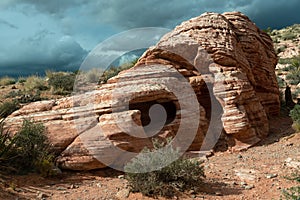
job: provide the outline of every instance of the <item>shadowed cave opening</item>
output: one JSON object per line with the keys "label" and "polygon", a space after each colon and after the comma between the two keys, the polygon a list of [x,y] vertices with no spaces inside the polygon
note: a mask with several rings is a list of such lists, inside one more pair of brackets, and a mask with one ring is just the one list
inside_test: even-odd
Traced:
{"label": "shadowed cave opening", "polygon": [[129,108],[131,110],[140,110],[141,112],[141,118],[142,126],[147,126],[151,121],[149,114],[149,112],[150,108],[156,104],[158,104],[164,107],[165,111],[166,111],[167,117],[165,124],[166,125],[167,125],[173,122],[176,117],[177,109],[177,107],[173,101],[161,102],[154,100],[155,101],[142,102],[134,103],[130,103]]}

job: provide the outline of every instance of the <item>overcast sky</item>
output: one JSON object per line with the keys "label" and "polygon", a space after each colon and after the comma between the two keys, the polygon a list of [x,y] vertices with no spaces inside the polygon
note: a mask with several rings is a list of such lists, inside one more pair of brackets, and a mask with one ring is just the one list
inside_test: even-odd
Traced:
{"label": "overcast sky", "polygon": [[149,27],[159,27],[172,29],[183,21],[193,17],[198,16],[204,12],[214,12],[241,11],[247,15],[261,28],[281,28],[296,23],[300,23],[300,17],[299,13],[300,5],[300,0],[185,0],[73,0],[0,0],[0,76],[5,75],[19,75],[44,71],[49,68],[56,70],[73,70],[79,67],[85,57],[98,43],[110,37],[115,34],[134,28]]}

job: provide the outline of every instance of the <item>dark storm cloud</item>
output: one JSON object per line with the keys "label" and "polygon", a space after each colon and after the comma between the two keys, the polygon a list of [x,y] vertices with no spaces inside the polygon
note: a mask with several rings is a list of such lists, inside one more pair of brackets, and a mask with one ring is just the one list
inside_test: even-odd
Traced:
{"label": "dark storm cloud", "polygon": [[24,4],[31,5],[40,12],[47,13],[52,16],[63,18],[68,18],[68,15],[73,14],[79,16],[72,22],[80,21],[80,18],[88,19],[96,23],[102,24],[109,23],[113,26],[123,27],[127,29],[130,28],[155,26],[171,28],[182,21],[201,14],[204,12],[225,12],[234,10],[243,12],[250,16],[256,23],[264,27],[269,25],[278,26],[285,26],[285,25],[298,22],[300,18],[298,11],[300,6],[300,1],[298,0],[247,0],[192,0],[188,1],[176,0],[167,1],[155,0],[100,0],[96,1],[80,0],[56,0],[48,1],[26,0],[12,0],[10,1],[4,1],[6,5],[15,6],[19,4]]}
{"label": "dark storm cloud", "polygon": [[[0,0],[0,38],[1,42],[0,51],[0,75],[16,70],[20,72],[39,69],[38,67],[43,69],[52,67],[59,69],[65,69],[75,65],[79,66],[84,56],[100,42],[113,35],[122,31],[126,31],[132,28],[150,27],[173,28],[180,23],[193,17],[198,16],[205,12],[216,12],[221,13],[231,11],[241,11],[247,15],[261,28],[281,28],[296,23],[300,23],[300,17],[299,13],[300,4],[299,0],[198,0],[172,0],[168,1],[156,0],[57,0],[46,1],[31,0]],[[127,48],[122,40],[106,46],[113,50],[111,54],[117,51],[122,51]]]}
{"label": "dark storm cloud", "polygon": [[261,0],[257,0],[245,11],[246,15],[247,13],[251,18],[259,27],[264,28],[270,27],[273,28],[282,28],[296,23],[300,23],[300,13],[299,15],[300,1],[298,0],[275,0],[277,1],[267,0],[263,1]]}
{"label": "dark storm cloud", "polygon": [[12,24],[5,20],[1,19],[0,20],[0,25],[4,25],[10,28],[17,29],[19,28],[13,24]]}
{"label": "dark storm cloud", "polygon": [[[129,1],[121,0],[110,0],[112,1],[101,2],[92,8],[94,14],[104,21],[125,28],[129,28],[151,26],[157,26],[171,28],[183,21],[193,17],[198,16],[204,12],[215,12],[242,11],[247,15],[257,24],[262,28],[265,28],[270,26],[275,28],[282,27],[295,23],[299,23],[300,19],[299,11],[300,5],[300,0],[275,0],[226,0],[199,0],[189,1],[175,0],[171,1],[149,0],[133,0]],[[99,10],[102,6],[103,10]]]}
{"label": "dark storm cloud", "polygon": [[51,69],[58,70],[62,69],[72,71],[78,68],[83,60],[87,53],[79,44],[70,37],[64,35],[61,39],[52,38],[50,33],[46,31],[42,31],[37,33],[32,37],[22,39],[16,46],[12,46],[10,50],[6,52],[8,54],[4,57],[0,57],[0,75],[3,75],[4,71],[7,74],[13,74],[14,72],[18,74],[22,74],[43,73],[47,69]]}

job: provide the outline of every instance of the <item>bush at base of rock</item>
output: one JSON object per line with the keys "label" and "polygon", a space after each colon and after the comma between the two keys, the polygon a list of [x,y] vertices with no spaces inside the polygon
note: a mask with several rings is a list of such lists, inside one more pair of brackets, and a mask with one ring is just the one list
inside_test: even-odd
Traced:
{"label": "bush at base of rock", "polygon": [[0,119],[3,118],[7,117],[8,116],[12,113],[20,108],[20,106],[18,102],[16,101],[6,101],[0,104]]}
{"label": "bush at base of rock", "polygon": [[[192,190],[197,191],[201,184],[204,177],[204,171],[199,161],[181,158],[178,150],[174,149],[171,145],[167,145],[166,148],[161,148],[164,146],[157,141],[153,141],[154,150],[146,149],[125,166],[126,175],[125,177],[128,181],[131,188],[132,192],[140,192],[144,195],[149,196],[162,196],[171,197],[175,195],[177,191],[181,191]],[[159,170],[152,170],[154,166],[161,165],[171,159],[175,158],[175,161]]]}
{"label": "bush at base of rock", "polygon": [[24,120],[21,128],[13,137],[8,130],[4,130],[4,120],[0,120],[0,169],[8,169],[9,172],[26,173],[34,170],[35,171],[39,172],[44,176],[51,175],[51,171],[54,166],[54,157],[49,151],[50,144],[49,144],[46,136],[45,135],[45,128],[42,124],[34,122],[30,120]]}

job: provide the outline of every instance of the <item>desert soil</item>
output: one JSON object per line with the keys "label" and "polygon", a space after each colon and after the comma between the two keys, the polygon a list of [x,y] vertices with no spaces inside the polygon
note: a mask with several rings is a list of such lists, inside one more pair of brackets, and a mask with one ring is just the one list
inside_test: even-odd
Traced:
{"label": "desert soil", "polygon": [[[285,112],[280,116],[271,118],[270,136],[254,147],[242,152],[219,151],[207,158],[204,164],[206,177],[200,193],[196,194],[191,190],[172,199],[209,199],[213,200],[222,199],[230,200],[239,199],[251,200],[256,199],[280,199],[283,189],[295,186],[296,183],[285,178],[300,166],[300,133],[295,133],[291,127],[292,122]],[[58,199],[86,200],[115,199],[152,199],[137,193],[130,193],[123,173],[110,169],[99,170],[86,172],[75,172],[65,171],[57,177],[49,178],[44,178],[36,174],[20,175],[0,175],[0,199]]]}

